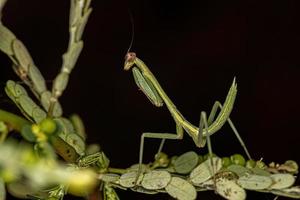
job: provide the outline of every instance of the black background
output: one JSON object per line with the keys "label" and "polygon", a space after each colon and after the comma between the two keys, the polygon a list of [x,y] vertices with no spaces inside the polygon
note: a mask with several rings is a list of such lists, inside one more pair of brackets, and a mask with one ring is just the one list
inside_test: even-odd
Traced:
{"label": "black background", "polygon": [[[263,158],[267,162],[273,161],[280,162],[290,159],[300,162],[299,150],[300,116],[299,102],[300,70],[299,54],[300,38],[300,22],[299,1],[243,1],[187,0],[183,1],[173,0],[143,0],[121,1],[95,0],[91,3],[94,9],[89,21],[83,38],[85,47],[73,72],[67,90],[61,98],[65,114],[78,113],[83,117],[89,137],[89,143],[99,143],[111,160],[111,167],[126,167],[138,161],[139,140],[142,132],[174,132],[175,126],[166,108],[155,108],[137,88],[130,73],[123,71],[124,56],[128,48],[132,34],[129,11],[133,14],[135,34],[132,50],[148,65],[177,107],[188,120],[194,124],[198,124],[200,111],[209,111],[215,100],[223,102],[234,76],[236,76],[238,85],[238,95],[231,117],[245,141],[253,157],[257,159]],[[32,54],[36,64],[48,81],[49,87],[61,65],[61,54],[66,50],[68,38],[68,15],[69,1],[65,0],[38,1],[34,0],[9,0],[4,10],[3,22],[23,41]],[[213,148],[216,154],[224,156],[239,152],[243,153],[242,149],[227,125],[212,138]],[[196,149],[192,139],[186,136],[182,141],[168,141],[164,151],[170,155],[179,154],[192,150],[206,154],[206,149]],[[2,89],[7,79],[18,80],[10,67],[10,60],[2,53],[0,57],[1,71],[0,76]],[[167,195],[151,196],[118,190],[122,199],[172,199]],[[146,143],[145,162],[151,161],[159,144],[159,140],[150,140]],[[273,195],[250,193],[249,199],[273,199]],[[13,107],[1,89],[1,108]],[[197,194],[199,198],[214,199],[222,199],[211,192]]]}

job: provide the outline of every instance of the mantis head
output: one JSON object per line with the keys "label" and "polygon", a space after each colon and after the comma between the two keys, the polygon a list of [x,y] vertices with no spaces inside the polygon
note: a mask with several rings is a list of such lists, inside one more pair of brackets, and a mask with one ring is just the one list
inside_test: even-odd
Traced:
{"label": "mantis head", "polygon": [[126,71],[130,69],[135,63],[136,55],[134,52],[128,52],[125,57],[124,70],[126,70]]}

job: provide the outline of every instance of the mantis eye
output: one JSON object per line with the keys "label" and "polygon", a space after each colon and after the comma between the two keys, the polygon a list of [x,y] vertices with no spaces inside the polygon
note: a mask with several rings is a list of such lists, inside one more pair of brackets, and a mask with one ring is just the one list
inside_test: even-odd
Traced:
{"label": "mantis eye", "polygon": [[136,58],[136,54],[133,52],[128,52],[125,57],[125,61],[127,62],[131,62]]}
{"label": "mantis eye", "polygon": [[133,65],[136,58],[136,54],[133,52],[128,52],[125,57],[124,70],[129,70],[132,66]]}

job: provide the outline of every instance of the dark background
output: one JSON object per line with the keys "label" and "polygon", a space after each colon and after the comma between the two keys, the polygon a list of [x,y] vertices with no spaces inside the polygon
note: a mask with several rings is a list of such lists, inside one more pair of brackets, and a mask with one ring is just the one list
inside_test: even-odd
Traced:
{"label": "dark background", "polygon": [[[139,140],[142,131],[161,132],[174,132],[175,126],[166,108],[155,108],[137,88],[130,73],[123,71],[124,56],[128,48],[132,34],[129,10],[134,18],[135,34],[132,50],[148,65],[177,107],[188,120],[194,124],[199,124],[199,115],[202,110],[209,112],[215,100],[223,102],[234,76],[236,76],[238,85],[238,94],[231,117],[245,141],[253,157],[257,159],[263,158],[267,162],[283,162],[290,159],[300,162],[299,150],[300,140],[299,109],[300,63],[299,59],[300,33],[300,1],[252,1],[178,0],[160,0],[105,1],[95,0],[91,3],[94,9],[89,21],[84,35],[85,47],[79,59],[77,66],[72,73],[68,89],[61,98],[65,114],[78,113],[83,117],[89,137],[89,143],[99,143],[111,160],[111,167],[126,167],[138,161]],[[40,1],[36,0],[9,0],[4,10],[3,22],[23,41],[32,54],[36,64],[48,81],[49,87],[61,65],[61,54],[66,50],[68,38],[68,15],[69,1],[63,0]],[[212,138],[214,152],[222,157],[237,153],[243,153],[242,149],[227,125]],[[180,154],[193,149],[200,153],[206,153],[206,149],[196,149],[192,139],[186,136],[182,141],[169,141],[163,150],[170,155]],[[2,89],[7,79],[18,80],[10,67],[10,60],[1,53],[0,58],[1,66],[0,81]],[[157,195],[153,196],[117,190],[122,199],[172,199],[167,195]],[[159,144],[159,140],[150,140],[146,143],[145,162],[151,161]],[[273,199],[273,195],[249,193],[249,199]],[[1,108],[13,107],[1,89]],[[212,192],[198,193],[199,198],[214,199],[221,199]]]}

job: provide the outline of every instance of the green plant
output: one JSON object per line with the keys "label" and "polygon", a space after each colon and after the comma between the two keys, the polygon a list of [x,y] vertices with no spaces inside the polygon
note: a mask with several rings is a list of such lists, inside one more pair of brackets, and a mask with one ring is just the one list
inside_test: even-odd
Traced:
{"label": "green plant", "polygon": [[[71,0],[69,27],[70,38],[67,51],[63,56],[63,64],[60,71],[54,80],[52,89],[48,90],[44,79],[23,43],[4,25],[0,23],[0,49],[12,60],[13,69],[30,91],[36,100],[33,100],[24,87],[17,82],[8,79],[5,89],[8,96],[22,112],[22,117],[4,110],[0,109],[0,130],[1,134],[0,155],[0,189],[1,199],[5,198],[5,185],[10,193],[20,198],[43,199],[62,199],[66,193],[84,197],[100,188],[105,200],[118,199],[116,188],[151,194],[166,192],[175,198],[182,200],[189,199],[195,199],[198,191],[214,190],[220,195],[228,199],[246,199],[245,189],[271,193],[292,198],[300,198],[300,188],[293,185],[295,181],[294,175],[298,173],[298,165],[293,161],[287,161],[282,164],[271,163],[267,165],[262,163],[262,161],[246,160],[238,154],[222,159],[212,154],[211,149],[209,155],[203,156],[190,152],[170,158],[159,150],[153,162],[146,164],[140,162],[125,169],[111,167],[109,160],[99,146],[86,144],[86,136],[83,124],[79,116],[74,115],[69,118],[62,117],[62,109],[58,101],[67,86],[70,74],[73,69],[83,47],[83,43],[81,39],[85,26],[91,13],[90,0]],[[194,137],[199,136],[199,129],[189,124],[175,108],[170,100],[155,85],[159,85],[144,74],[136,70],[135,74],[137,83],[153,102],[159,105],[164,101],[167,105],[178,126],[179,132],[183,133],[183,128],[188,124]],[[12,131],[19,132],[22,136],[22,142],[17,142],[8,134]],[[222,123],[217,123],[219,129],[229,117],[230,111],[224,111],[226,115]],[[209,140],[209,123],[205,124],[204,134]],[[234,100],[230,100],[228,104],[232,107]],[[0,1],[2,9],[6,1]],[[151,88],[150,92],[144,87]],[[215,111],[220,104],[216,104]],[[208,121],[212,121],[213,115]],[[144,153],[140,150],[140,156]],[[232,88],[234,92],[235,83]],[[232,94],[228,97],[236,96]],[[204,127],[200,126],[200,131]]]}

